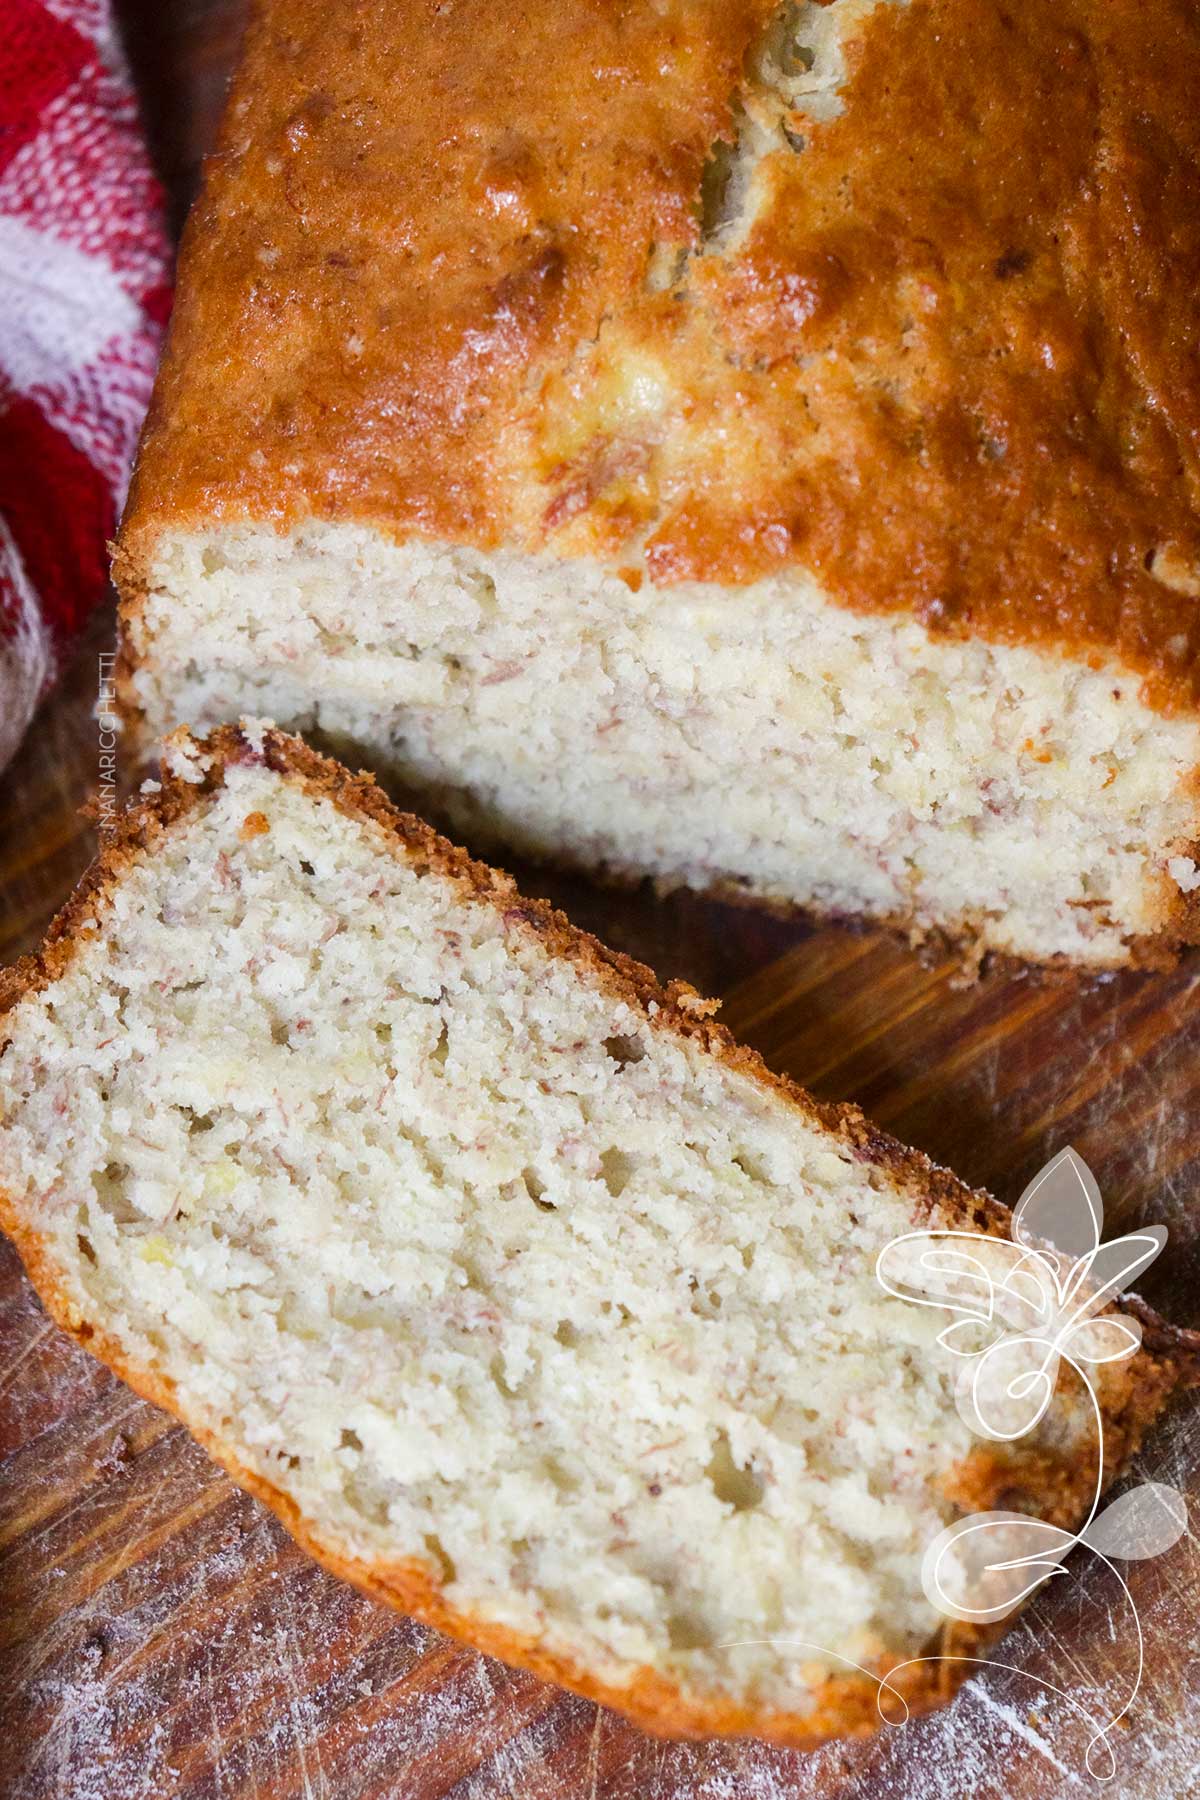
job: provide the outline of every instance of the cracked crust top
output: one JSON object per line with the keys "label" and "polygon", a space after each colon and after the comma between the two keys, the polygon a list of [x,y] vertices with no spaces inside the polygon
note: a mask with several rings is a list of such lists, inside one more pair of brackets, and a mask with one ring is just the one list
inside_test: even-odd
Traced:
{"label": "cracked crust top", "polygon": [[[136,607],[158,530],[240,520],[361,519],[397,534],[605,557],[636,583],[702,578],[735,585],[792,563],[811,569],[834,598],[857,609],[912,612],[933,632],[966,632],[1124,662],[1160,704],[1196,703],[1200,675],[1200,14],[1190,0],[1030,0],[1011,10],[988,0],[834,0],[828,11],[761,0],[624,0],[440,5],[429,0],[259,0],[220,143],[186,239],[175,320],[117,562],[128,606]],[[843,34],[821,105],[799,80],[827,17]]]}

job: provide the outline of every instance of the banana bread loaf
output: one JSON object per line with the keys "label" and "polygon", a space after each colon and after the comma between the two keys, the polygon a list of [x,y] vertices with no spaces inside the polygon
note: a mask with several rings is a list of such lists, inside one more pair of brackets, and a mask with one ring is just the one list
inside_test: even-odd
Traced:
{"label": "banana bread loaf", "polygon": [[529,0],[435,6],[420,0],[259,0],[223,133],[183,250],[178,309],[115,567],[124,599],[125,699],[150,732],[259,712],[351,749],[474,840],[606,871],[955,934],[990,950],[1104,966],[1166,958],[1200,923],[1200,325],[1200,13],[1191,0],[1031,0],[1009,9],[990,1]]}
{"label": "banana bread loaf", "polygon": [[278,733],[224,729],[202,744],[180,736],[168,749],[164,785],[130,812],[46,944],[0,991],[0,1214],[52,1314],[147,1396],[166,1406],[324,1562],[386,1601],[670,1733],[755,1732],[798,1743],[876,1725],[877,1676],[892,1672],[883,1709],[927,1707],[948,1694],[972,1665],[907,1660],[941,1652],[976,1655],[988,1631],[939,1616],[921,1584],[927,1546],[962,1513],[1002,1505],[1074,1530],[1182,1376],[1176,1338],[1149,1322],[1134,1357],[1096,1367],[1104,1458],[1089,1400],[1064,1378],[1037,1430],[1013,1444],[977,1441],[956,1406],[954,1359],[933,1340],[951,1314],[908,1304],[876,1280],[876,1256],[897,1234],[937,1225],[976,1231],[975,1262],[1008,1228],[997,1205],[870,1128],[855,1110],[819,1106],[730,1039],[698,996],[609,951],[385,802],[377,789]]}

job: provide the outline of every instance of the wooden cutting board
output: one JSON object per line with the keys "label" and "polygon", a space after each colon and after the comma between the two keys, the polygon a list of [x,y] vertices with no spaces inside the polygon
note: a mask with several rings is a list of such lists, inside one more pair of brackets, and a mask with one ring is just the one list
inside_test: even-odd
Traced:
{"label": "wooden cutting board", "polygon": [[[1127,1730],[1115,1732],[1119,1792],[1135,1800],[1185,1800],[1200,1793],[1200,1566],[1191,1534],[1159,1561],[1126,1566],[1130,1597],[1094,1557],[1077,1556],[996,1653],[1009,1669],[983,1671],[942,1715],[808,1756],[753,1744],[684,1746],[656,1743],[610,1714],[466,1651],[364,1599],[309,1563],[258,1505],[235,1490],[181,1431],[75,1349],[44,1318],[10,1249],[0,1239],[0,1797],[4,1800],[252,1800],[368,1800],[785,1800],[1049,1800],[1100,1789],[1083,1767],[1090,1724],[1121,1708],[1137,1671],[1139,1615],[1146,1665]],[[788,926],[692,899],[606,894],[519,868],[518,876],[618,947],[724,998],[724,1019],[769,1061],[826,1097],[855,1098],[879,1122],[1010,1202],[1043,1160],[1072,1142],[1099,1175],[1112,1226],[1161,1220],[1172,1235],[1145,1291],[1170,1319],[1200,1325],[1200,956],[1168,976],[1046,980],[1007,972],[963,988],[951,962],[923,962],[881,935]],[[0,955],[7,959],[34,942],[91,850],[76,811],[97,778],[96,657],[112,643],[108,611],[0,786]],[[157,149],[179,212],[213,123],[239,20],[232,0],[139,0],[122,10]],[[1200,1408],[1179,1412],[1148,1446],[1138,1470],[1186,1490],[1200,1522]]]}

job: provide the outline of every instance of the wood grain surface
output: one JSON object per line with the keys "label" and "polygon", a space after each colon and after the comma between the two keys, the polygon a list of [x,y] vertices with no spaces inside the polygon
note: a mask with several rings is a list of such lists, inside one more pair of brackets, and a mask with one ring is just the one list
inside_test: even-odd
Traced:
{"label": "wood grain surface", "polygon": [[[996,1653],[1007,1668],[983,1670],[942,1715],[808,1756],[751,1744],[658,1744],[604,1711],[464,1650],[366,1600],[310,1564],[259,1506],[233,1488],[181,1431],[68,1343],[44,1318],[10,1249],[0,1240],[0,1795],[5,1800],[268,1800],[785,1800],[1046,1800],[1100,1789],[1083,1765],[1093,1725],[1121,1706],[1137,1672],[1139,1615],[1146,1667],[1127,1730],[1116,1732],[1117,1791],[1135,1800],[1186,1800],[1200,1793],[1200,1563],[1193,1534],[1161,1560],[1126,1566],[1129,1595],[1095,1558],[1076,1557]],[[1145,1291],[1172,1320],[1200,1325],[1200,958],[1169,975],[1052,981],[1005,972],[963,988],[950,962],[923,962],[883,936],[788,926],[682,896],[613,895],[518,868],[519,877],[619,947],[724,998],[724,1019],[768,1058],[825,1097],[854,1097],[881,1123],[1010,1202],[1042,1160],[1073,1142],[1099,1175],[1113,1226],[1159,1219],[1172,1235]],[[108,609],[0,785],[0,953],[7,959],[34,943],[91,851],[77,811],[97,778],[96,656],[112,642]],[[231,0],[127,0],[121,12],[156,151],[179,218],[211,134],[240,19]],[[1182,1486],[1200,1520],[1200,1412],[1180,1410],[1147,1448],[1138,1471]]]}

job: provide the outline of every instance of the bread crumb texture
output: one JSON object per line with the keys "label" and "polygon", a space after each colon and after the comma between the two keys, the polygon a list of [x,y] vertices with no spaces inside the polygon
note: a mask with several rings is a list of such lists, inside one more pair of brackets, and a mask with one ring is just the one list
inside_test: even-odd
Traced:
{"label": "bread crumb texture", "polygon": [[150,726],[164,730],[183,718],[206,729],[250,709],[321,737],[350,761],[366,761],[481,847],[511,846],[521,854],[829,913],[894,919],[919,934],[940,929],[1013,956],[1117,966],[1158,934],[1180,935],[1200,826],[1200,721],[1151,710],[1129,673],[970,638],[933,638],[913,619],[867,616],[830,603],[813,582],[791,574],[766,577],[732,597],[710,582],[634,591],[601,563],[405,543],[367,526],[310,524],[282,535],[254,525],[163,535],[133,641],[142,648],[131,689]]}
{"label": "bread crumb texture", "polygon": [[[696,1725],[761,1716],[801,1736],[831,1678],[919,1653],[940,1631],[920,1584],[922,1551],[949,1519],[1004,1492],[1061,1519],[1083,1507],[1096,1470],[1089,1409],[1060,1396],[1024,1465],[975,1450],[954,1404],[952,1360],[933,1344],[942,1316],[888,1297],[873,1275],[881,1245],[917,1223],[985,1221],[987,1203],[844,1113],[824,1114],[709,1025],[697,997],[664,990],[383,804],[363,782],[352,805],[327,784],[268,765],[289,741],[258,730],[226,762],[181,739],[165,759],[176,768],[104,881],[90,888],[0,1021],[0,1185],[4,1216],[55,1314],[177,1413],[321,1554],[387,1596],[389,1572],[418,1569],[438,1622],[566,1677],[620,1706],[650,1671]],[[1104,1401],[1114,1418],[1134,1392],[1122,1367]],[[639,1711],[671,1729],[679,1713]]]}

